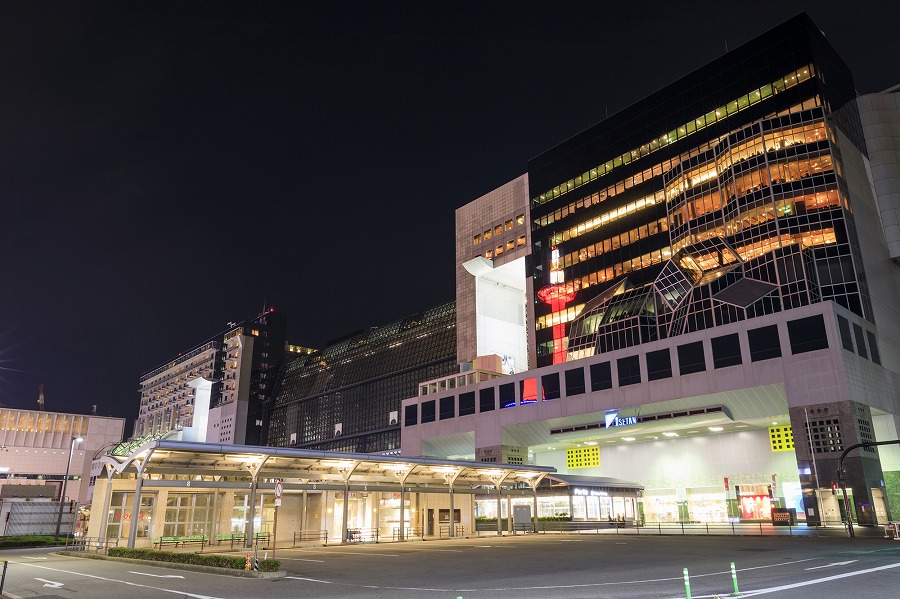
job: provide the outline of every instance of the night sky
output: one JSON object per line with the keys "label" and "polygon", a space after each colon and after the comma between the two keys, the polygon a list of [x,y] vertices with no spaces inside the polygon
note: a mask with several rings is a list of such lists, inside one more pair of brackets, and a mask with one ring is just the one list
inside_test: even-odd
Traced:
{"label": "night sky", "polygon": [[900,82],[893,2],[690,2],[686,3],[532,2],[44,2],[29,0],[0,5],[0,403],[35,410],[39,383],[46,386],[46,410],[90,412],[133,418],[137,412],[139,375],[224,329],[227,322],[250,319],[268,305],[288,314],[290,341],[314,347],[361,328],[384,324],[454,298],[454,209],[525,172],[528,159],[706,63],[806,8],[853,70],[860,93],[879,91]]}

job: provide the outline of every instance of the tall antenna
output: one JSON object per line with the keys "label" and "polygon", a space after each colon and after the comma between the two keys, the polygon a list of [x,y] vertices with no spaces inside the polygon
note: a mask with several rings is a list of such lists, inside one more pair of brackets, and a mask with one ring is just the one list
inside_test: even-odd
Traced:
{"label": "tall antenna", "polygon": [[39,411],[44,411],[44,405],[45,401],[44,396],[44,385],[40,383],[39,388],[39,396],[37,402],[39,405]]}

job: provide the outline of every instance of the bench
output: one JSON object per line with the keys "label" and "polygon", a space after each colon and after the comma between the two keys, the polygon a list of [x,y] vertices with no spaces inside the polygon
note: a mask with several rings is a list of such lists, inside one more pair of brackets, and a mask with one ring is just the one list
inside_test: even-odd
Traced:
{"label": "bench", "polygon": [[201,550],[208,542],[208,537],[205,535],[189,535],[187,536],[164,536],[153,539],[152,540],[153,545],[158,545],[161,551],[163,545],[174,544],[176,548],[183,545],[199,543],[201,546]]}
{"label": "bench", "polygon": [[230,542],[233,548],[235,542],[242,542],[246,540],[246,535],[243,533],[230,533],[228,534],[217,534],[215,538],[217,544],[221,544],[223,542]]}
{"label": "bench", "polygon": [[162,546],[168,544],[173,544],[177,547],[181,541],[181,537],[175,536],[165,536],[153,539],[152,540],[153,545],[158,545],[161,550]]}

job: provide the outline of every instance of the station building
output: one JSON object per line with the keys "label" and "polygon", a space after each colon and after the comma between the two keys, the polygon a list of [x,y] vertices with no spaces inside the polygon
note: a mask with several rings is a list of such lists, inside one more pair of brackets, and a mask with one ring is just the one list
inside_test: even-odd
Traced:
{"label": "station building", "polygon": [[[494,375],[460,386],[453,376],[422,382],[418,395],[403,401],[402,454],[556,467],[561,474],[605,476],[637,482],[643,489],[635,518],[646,522],[770,520],[772,507],[795,509],[798,520],[814,524],[845,519],[840,493],[831,493],[840,455],[853,444],[896,439],[900,412],[900,314],[898,308],[900,241],[900,145],[897,89],[859,97],[848,68],[806,14],[801,14],[530,160],[526,174],[457,210],[458,349],[460,362],[495,353]],[[843,461],[853,519],[861,523],[885,522],[900,508],[900,453],[893,445],[856,450]]]}

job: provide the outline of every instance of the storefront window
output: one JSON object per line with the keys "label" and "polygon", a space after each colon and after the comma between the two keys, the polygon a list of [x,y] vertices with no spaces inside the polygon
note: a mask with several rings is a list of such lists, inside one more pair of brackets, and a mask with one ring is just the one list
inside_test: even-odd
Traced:
{"label": "storefront window", "polygon": [[165,522],[163,532],[163,536],[180,536],[206,534],[210,532],[212,520],[213,493],[170,493],[166,500]]}
{"label": "storefront window", "polygon": [[699,488],[687,489],[688,508],[691,521],[707,523],[708,522],[723,522],[727,521],[727,507],[724,489],[717,487],[701,487]]}
{"label": "storefront window", "polygon": [[[257,503],[254,512],[254,532],[270,532],[274,522],[274,495],[261,493],[257,497]],[[230,533],[246,533],[249,516],[249,493],[235,493],[234,498],[234,504],[230,529]]]}
{"label": "storefront window", "polygon": [[655,489],[645,491],[643,500],[644,518],[646,522],[675,522],[679,521],[679,516],[676,492],[674,489]]}
{"label": "storefront window", "polygon": [[[132,519],[132,510],[134,497],[134,493],[114,492],[111,496],[106,534],[107,538],[125,538],[129,536]],[[141,538],[149,537],[151,529],[151,522],[156,494],[142,494],[136,537]]]}

